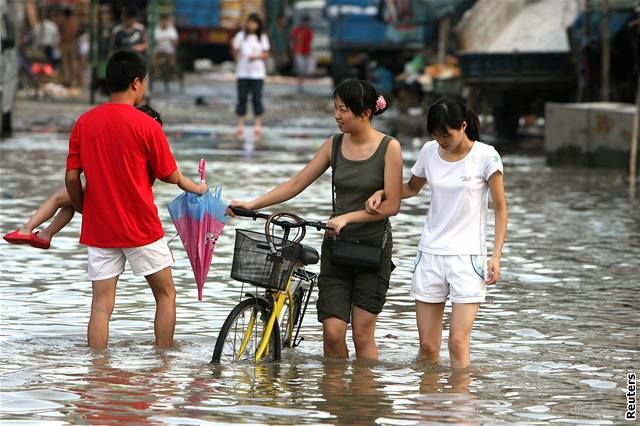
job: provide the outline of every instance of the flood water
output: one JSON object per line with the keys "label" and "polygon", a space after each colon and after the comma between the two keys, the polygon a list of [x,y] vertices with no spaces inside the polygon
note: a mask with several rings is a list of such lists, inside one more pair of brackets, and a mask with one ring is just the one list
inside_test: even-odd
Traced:
{"label": "flood water", "polygon": [[[302,345],[284,352],[282,361],[271,365],[214,367],[208,364],[219,328],[240,295],[240,285],[229,278],[235,227],[260,227],[240,217],[228,225],[218,242],[202,303],[198,302],[192,272],[178,239],[171,244],[176,259],[174,274],[177,290],[176,347],[160,351],[153,346],[154,301],[145,281],[126,272],[119,282],[109,350],[87,350],[85,334],[91,299],[91,285],[86,276],[86,249],[78,244],[80,217],[76,217],[54,240],[50,251],[1,243],[1,306],[0,355],[2,424],[151,424],[190,425],[239,423],[258,424],[500,424],[505,423],[622,424],[626,408],[626,373],[639,372],[640,208],[628,198],[622,172],[547,168],[543,159],[504,154],[505,178],[510,217],[501,282],[490,290],[487,303],[481,307],[472,337],[472,366],[468,372],[451,371],[444,336],[441,368],[417,361],[418,344],[413,302],[409,295],[413,264],[429,197],[428,191],[403,203],[402,213],[393,219],[395,270],[384,310],[378,324],[379,363],[323,359],[320,329],[312,307],[305,318]],[[186,128],[167,128],[180,168],[195,175],[198,158],[207,158],[210,183],[223,186],[223,199],[249,199],[299,171],[332,129],[299,122],[286,129],[265,129],[264,149],[253,150],[216,134],[233,130],[216,128],[198,135]],[[3,233],[18,227],[46,197],[62,185],[67,144],[65,134],[24,134],[2,141],[0,225]],[[331,210],[329,174],[286,205],[287,209],[309,219],[325,219]],[[165,205],[180,192],[176,187],[157,182],[154,191],[168,237],[175,234]],[[406,175],[419,148],[404,145]],[[321,236],[310,229],[305,242],[319,249]]]}

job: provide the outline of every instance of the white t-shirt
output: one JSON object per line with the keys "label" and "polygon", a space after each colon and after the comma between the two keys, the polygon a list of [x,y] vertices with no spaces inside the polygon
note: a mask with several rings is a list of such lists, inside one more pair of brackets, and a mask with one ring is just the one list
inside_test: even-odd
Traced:
{"label": "white t-shirt", "polygon": [[33,30],[33,39],[35,47],[41,47],[54,46],[58,44],[60,40],[59,30],[57,25],[51,20],[46,19],[36,24]]}
{"label": "white t-shirt", "polygon": [[249,57],[254,57],[270,51],[270,46],[268,38],[265,34],[262,34],[260,39],[254,34],[245,35],[245,31],[239,31],[236,35],[233,41],[233,46],[238,52],[238,57],[236,67],[236,74],[237,78],[252,79],[264,79],[266,76],[266,68],[264,60],[260,59],[250,60]]}
{"label": "white t-shirt", "polygon": [[173,25],[168,25],[168,27],[164,29],[159,25],[155,27],[154,35],[156,46],[155,50],[160,53],[172,54],[175,53],[175,48],[173,44],[174,41],[178,40],[178,35],[177,31]]}
{"label": "white t-shirt", "polygon": [[467,155],[461,160],[454,162],[445,161],[440,156],[438,150],[439,146],[436,141],[429,141],[423,146],[411,171],[414,176],[426,178],[431,191],[431,202],[419,245],[420,250],[427,253],[439,255],[486,255],[486,229],[489,191],[488,180],[496,171],[503,172],[503,167],[500,156],[492,146],[476,141]]}

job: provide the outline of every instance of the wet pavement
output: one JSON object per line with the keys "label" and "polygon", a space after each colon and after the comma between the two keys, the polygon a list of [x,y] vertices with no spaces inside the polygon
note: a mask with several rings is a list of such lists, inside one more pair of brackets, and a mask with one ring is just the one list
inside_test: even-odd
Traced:
{"label": "wet pavement", "polygon": [[[622,172],[547,168],[542,157],[510,153],[504,155],[506,189],[510,212],[501,283],[490,290],[487,303],[481,307],[472,336],[472,366],[468,372],[451,371],[444,338],[441,367],[428,366],[417,360],[418,345],[413,302],[409,295],[414,258],[429,199],[429,191],[403,202],[402,212],[393,219],[395,272],[377,330],[381,360],[375,363],[323,359],[320,328],[312,307],[305,318],[302,345],[284,353],[282,361],[271,365],[216,367],[208,364],[217,334],[228,312],[241,296],[240,285],[229,278],[235,227],[257,229],[261,224],[237,218],[227,226],[217,245],[203,301],[198,303],[190,265],[177,239],[171,244],[176,260],[174,276],[178,293],[176,348],[160,351],[153,346],[153,298],[144,281],[126,272],[119,283],[108,351],[87,350],[85,333],[92,291],[86,276],[86,249],[78,244],[80,217],[76,217],[54,240],[49,252],[1,242],[0,419],[3,424],[302,424],[548,424],[618,424],[624,422],[626,374],[639,368],[639,294],[640,204],[629,199]],[[262,145],[232,139],[232,124],[222,119],[231,107],[222,105],[183,121],[193,97],[157,99],[157,107],[167,119],[166,129],[180,168],[194,176],[199,158],[206,158],[211,183],[223,186],[223,199],[248,199],[295,174],[310,159],[319,145],[336,130],[329,112],[316,110],[327,103],[320,88],[306,100],[281,85],[268,96],[270,103],[293,102],[271,122],[266,120]],[[0,230],[15,229],[47,196],[63,185],[67,134],[21,132],[1,142]],[[328,174],[282,207],[310,219],[325,219],[330,213],[330,178]],[[175,234],[165,205],[180,193],[176,187],[158,182],[153,188],[168,237]],[[405,176],[420,148],[404,140]],[[305,242],[319,249],[321,236],[309,230]],[[72,112],[45,115],[56,108],[47,103],[41,118],[57,119]],[[18,118],[27,124],[31,118],[25,115]],[[232,86],[225,96],[233,96]]]}

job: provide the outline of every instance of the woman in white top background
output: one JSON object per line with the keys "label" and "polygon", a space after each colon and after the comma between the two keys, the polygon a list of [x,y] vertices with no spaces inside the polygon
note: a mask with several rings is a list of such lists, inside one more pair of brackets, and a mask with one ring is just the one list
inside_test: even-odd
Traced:
{"label": "woman in white top background", "polygon": [[[418,156],[409,181],[403,184],[402,199],[416,196],[426,182],[431,190],[431,203],[421,237],[412,282],[411,295],[415,299],[421,357],[432,362],[439,362],[444,308],[448,296],[452,303],[448,344],[452,369],[467,368],[470,363],[470,335],[480,303],[485,301],[486,287],[497,282],[500,275],[500,263],[508,217],[503,181],[503,168],[500,156],[492,146],[479,142],[479,122],[477,114],[460,101],[452,98],[442,98],[430,106],[427,117],[427,130],[436,139],[425,143]],[[492,198],[495,215],[495,238],[492,255],[487,262],[486,231],[489,192]],[[384,193],[379,191],[366,201],[366,209],[375,215],[384,199]]]}
{"label": "woman in white top background", "polygon": [[251,94],[255,118],[254,131],[256,140],[261,139],[262,129],[261,131],[263,109],[262,96],[263,85],[266,74],[266,67],[265,62],[268,58],[270,53],[270,46],[268,38],[264,32],[261,18],[256,14],[252,14],[248,16],[244,30],[237,33],[232,42],[232,51],[236,66],[238,102],[236,108],[236,113],[238,117],[238,124],[234,135],[241,139],[244,133],[245,118],[247,111],[248,96]]}

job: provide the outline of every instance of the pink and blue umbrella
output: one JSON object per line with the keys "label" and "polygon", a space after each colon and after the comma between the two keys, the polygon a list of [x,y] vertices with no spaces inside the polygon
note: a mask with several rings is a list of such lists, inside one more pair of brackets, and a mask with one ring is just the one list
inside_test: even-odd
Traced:
{"label": "pink and blue umbrella", "polygon": [[[228,205],[221,200],[221,189],[217,186],[213,194],[209,191],[202,195],[185,192],[169,203],[168,210],[182,242],[191,264],[198,288],[198,300],[202,300],[203,287],[210,269],[215,244],[222,231],[228,218],[224,213]],[[200,165],[199,169],[202,183],[205,179],[205,165],[204,160],[200,160]]]}

